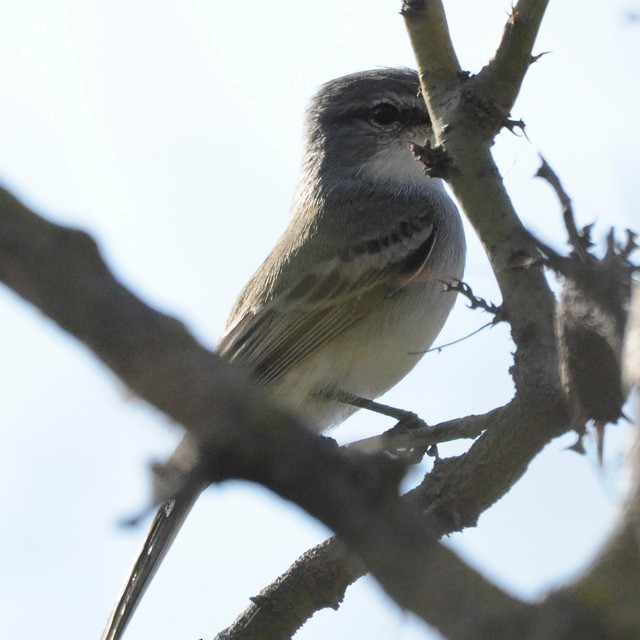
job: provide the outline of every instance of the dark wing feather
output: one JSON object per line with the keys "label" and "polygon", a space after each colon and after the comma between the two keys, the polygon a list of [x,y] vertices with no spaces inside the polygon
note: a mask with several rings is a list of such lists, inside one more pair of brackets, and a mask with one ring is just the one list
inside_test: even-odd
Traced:
{"label": "dark wing feather", "polygon": [[407,286],[424,270],[436,237],[436,230],[428,217],[399,222],[397,228],[382,238],[363,240],[342,255],[329,258],[314,265],[295,279],[290,287],[260,308],[247,310],[222,338],[218,347],[218,352],[247,366],[261,384],[268,384],[286,373],[297,363],[319,347],[337,336],[355,322],[368,314],[386,298]]}

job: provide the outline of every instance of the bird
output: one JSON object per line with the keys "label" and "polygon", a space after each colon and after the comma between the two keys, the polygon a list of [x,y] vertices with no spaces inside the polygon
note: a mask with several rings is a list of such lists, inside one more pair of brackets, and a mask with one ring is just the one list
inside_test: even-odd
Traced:
{"label": "bird", "polygon": [[[463,278],[466,247],[461,217],[441,179],[428,176],[411,151],[412,144],[435,140],[416,71],[405,68],[380,68],[346,75],[323,84],[307,106],[301,172],[293,197],[289,223],[271,252],[245,286],[232,309],[216,349],[221,356],[246,368],[256,384],[270,391],[283,406],[295,412],[317,434],[342,422],[361,406],[385,393],[413,369],[441,331],[457,295],[442,284]],[[119,640],[162,559],[204,486],[186,486],[160,504],[139,556],[103,632],[101,640]],[[174,457],[194,447],[186,434]]]}

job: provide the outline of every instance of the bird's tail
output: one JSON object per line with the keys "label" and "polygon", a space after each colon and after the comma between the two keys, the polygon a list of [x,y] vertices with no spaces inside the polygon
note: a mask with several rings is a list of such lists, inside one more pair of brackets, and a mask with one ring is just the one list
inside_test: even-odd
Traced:
{"label": "bird's tail", "polygon": [[100,640],[119,640],[145,591],[201,491],[202,486],[187,488],[167,501],[158,509],[147,535],[145,541],[122,592],[110,616]]}

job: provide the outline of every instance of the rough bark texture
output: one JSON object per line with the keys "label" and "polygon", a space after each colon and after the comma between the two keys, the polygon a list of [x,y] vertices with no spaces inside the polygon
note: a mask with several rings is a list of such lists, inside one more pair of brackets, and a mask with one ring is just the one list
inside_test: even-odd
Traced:
{"label": "rough bark texture", "polygon": [[[284,575],[254,598],[250,607],[217,638],[289,638],[317,609],[339,606],[348,585],[369,570],[401,607],[412,610],[453,640],[640,638],[639,537],[640,490],[637,448],[630,462],[636,471],[634,488],[616,531],[594,563],[580,578],[540,603],[524,603],[499,590],[436,541],[441,534],[474,525],[480,514],[508,491],[547,442],[571,428],[573,400],[589,376],[583,368],[603,363],[581,361],[572,386],[563,385],[559,355],[566,346],[557,342],[556,304],[543,275],[543,263],[535,242],[519,222],[489,151],[496,133],[509,123],[509,114],[527,70],[546,0],[521,0],[513,7],[496,56],[474,77],[462,71],[450,39],[441,0],[405,0],[402,11],[419,66],[423,93],[436,131],[438,167],[428,166],[435,154],[423,153],[426,170],[443,173],[484,244],[503,295],[503,308],[517,349],[512,370],[517,392],[511,403],[481,416],[472,416],[410,434],[396,433],[343,450],[310,433],[251,384],[243,372],[202,348],[178,321],[151,309],[116,281],[100,257],[95,242],[84,233],[46,222],[0,188],[0,279],[85,344],[135,392],[171,416],[199,440],[201,451],[196,464],[177,483],[195,475],[213,482],[239,477],[258,482],[297,504],[332,528],[339,535],[306,553]],[[405,465],[381,455],[363,456],[358,450],[380,451],[394,444],[408,451],[455,437],[478,437],[465,455],[438,461],[419,487],[400,500],[396,489]],[[624,370],[630,385],[638,382],[638,301],[628,333]],[[579,304],[591,308],[588,294]],[[569,309],[580,313],[568,295]]]}

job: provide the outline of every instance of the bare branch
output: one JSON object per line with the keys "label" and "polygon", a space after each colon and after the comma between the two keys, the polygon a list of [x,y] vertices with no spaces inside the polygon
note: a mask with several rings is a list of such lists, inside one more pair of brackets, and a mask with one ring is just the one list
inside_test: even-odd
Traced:
{"label": "bare branch", "polygon": [[528,608],[487,583],[480,598],[468,591],[484,580],[446,548],[436,543],[441,530],[436,518],[421,516],[407,501],[398,499],[397,488],[403,467],[381,456],[345,455],[330,442],[311,433],[256,388],[239,368],[230,366],[200,346],[180,324],[146,306],[115,280],[102,260],[93,241],[86,234],[44,221],[0,188],[0,278],[86,344],[138,394],[183,424],[197,438],[202,454],[196,467],[189,470],[190,479],[217,481],[236,477],[258,482],[300,506],[332,528],[365,561],[368,568],[398,604],[439,626],[443,608],[432,609],[432,602],[447,602],[455,610],[473,601],[476,612],[490,626],[518,631],[505,613],[515,607]]}
{"label": "bare branch", "polygon": [[410,429],[399,429],[395,427],[380,435],[362,439],[345,445],[345,449],[352,449],[365,453],[372,453],[384,451],[393,452],[424,448],[455,440],[466,438],[476,438],[486,429],[491,427],[493,420],[504,409],[500,408],[483,415],[477,416],[473,415],[445,422],[432,426]]}
{"label": "bare branch", "polygon": [[[417,0],[404,2],[402,12],[418,62],[423,94],[433,121],[439,156],[434,156],[433,149],[416,149],[432,167],[435,163],[440,174],[446,177],[486,247],[504,298],[504,307],[511,323],[513,337],[518,349],[513,370],[517,391],[516,400],[493,416],[493,423],[462,457],[437,461],[434,470],[408,498],[424,511],[438,516],[442,533],[475,524],[480,513],[506,492],[525,471],[529,462],[549,440],[567,430],[567,403],[560,382],[554,327],[554,300],[545,280],[535,246],[518,220],[490,154],[493,137],[503,124],[510,110],[486,97],[485,87],[493,81],[469,77],[461,71],[448,32],[441,0]],[[520,29],[513,30],[506,39],[505,52],[519,42],[528,64],[537,20],[523,36]],[[511,71],[514,85],[505,95],[516,95],[526,69],[517,77],[522,61],[516,60]],[[463,607],[456,610],[456,601],[446,602],[447,613],[470,622]],[[441,629],[449,637],[456,637],[456,630],[441,620]],[[531,3],[521,2],[522,13],[527,14]],[[446,158],[449,169],[443,172],[441,158]],[[470,601],[483,597],[477,593]],[[432,610],[439,608],[434,600]],[[526,637],[522,633],[511,637]]]}
{"label": "bare branch", "polygon": [[520,90],[524,77],[532,62],[540,58],[532,55],[532,49],[549,0],[518,0],[513,7],[505,26],[500,44],[492,60],[479,73],[483,94],[490,97],[499,107],[506,117],[511,110]]}
{"label": "bare branch", "polygon": [[[405,22],[418,62],[423,94],[433,120],[437,142],[455,165],[456,171],[449,174],[447,180],[486,248],[503,296],[503,304],[511,324],[513,338],[518,348],[512,373],[518,390],[529,393],[537,390],[546,397],[562,397],[557,374],[556,346],[553,325],[553,297],[546,282],[533,242],[519,220],[506,191],[490,151],[495,136],[506,116],[487,95],[486,84],[492,82],[480,76],[470,77],[461,74],[448,53],[440,53],[433,42],[448,41],[448,37],[441,34],[446,28],[441,2],[416,2],[411,12],[404,14]],[[524,38],[522,42],[532,44],[531,37],[519,36],[519,29],[513,37]],[[523,11],[529,11],[529,2],[522,2],[518,4]],[[520,82],[521,78],[510,78],[510,82]],[[534,384],[530,375],[538,376]]]}
{"label": "bare branch", "polygon": [[559,178],[548,163],[544,157],[540,156],[541,164],[535,175],[547,181],[553,189],[557,196],[562,208],[562,212],[565,225],[569,238],[569,242],[575,252],[582,261],[586,261],[586,255],[591,244],[589,235],[579,232],[576,225],[571,200],[564,188]]}
{"label": "bare branch", "polygon": [[[403,0],[401,14],[405,19],[414,53],[419,63],[422,82],[422,74],[430,81],[428,96],[437,95],[459,77],[462,72],[450,36],[445,13],[441,0]],[[429,108],[431,116],[435,113]]]}
{"label": "bare branch", "polygon": [[291,637],[301,625],[317,611],[324,608],[338,609],[343,599],[346,589],[353,582],[366,573],[366,566],[354,554],[350,554],[344,544],[333,537],[303,554],[279,579],[261,591],[244,612],[226,629],[216,635],[215,640],[280,640]]}

